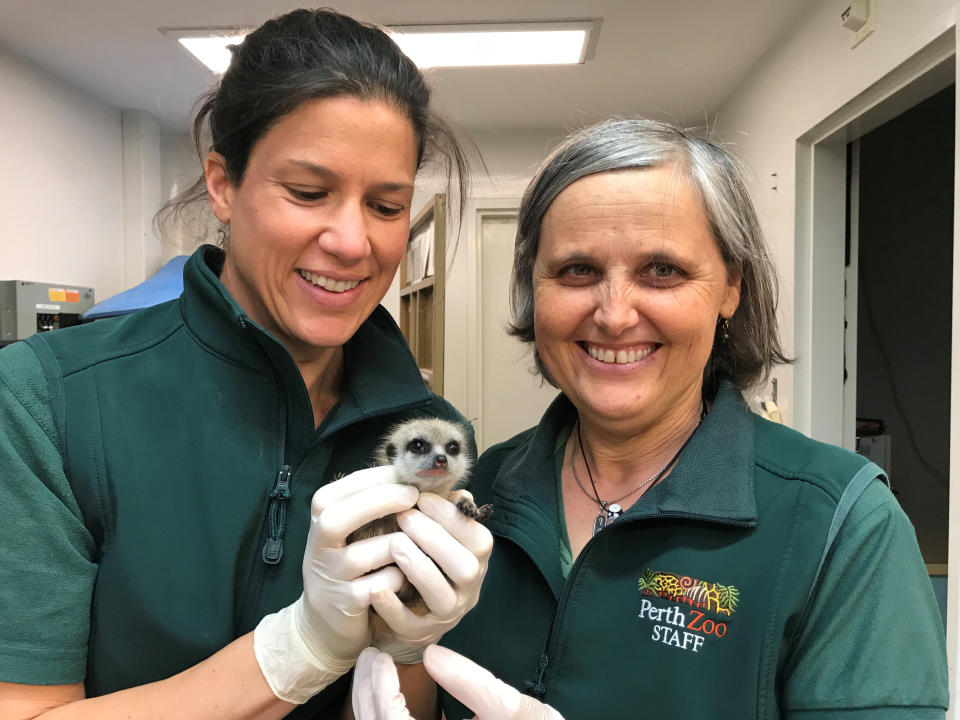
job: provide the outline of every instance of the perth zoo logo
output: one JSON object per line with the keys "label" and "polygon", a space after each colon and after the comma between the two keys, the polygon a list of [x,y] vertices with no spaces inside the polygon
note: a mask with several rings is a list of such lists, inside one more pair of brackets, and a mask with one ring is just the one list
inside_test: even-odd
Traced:
{"label": "perth zoo logo", "polygon": [[[735,611],[740,598],[738,588],[676,574],[646,569],[637,582],[642,595],[658,598],[681,604],[668,607],[659,607],[646,597],[641,600],[639,618],[652,622],[651,640],[687,651],[698,653],[706,641],[714,642],[726,636],[729,624],[723,618],[729,618]],[[719,617],[709,617],[708,613]]]}

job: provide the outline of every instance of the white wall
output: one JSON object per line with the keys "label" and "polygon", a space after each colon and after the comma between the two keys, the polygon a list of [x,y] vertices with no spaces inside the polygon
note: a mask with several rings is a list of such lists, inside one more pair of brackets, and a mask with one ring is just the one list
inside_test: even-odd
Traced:
{"label": "white wall", "polygon": [[[782,334],[789,352],[794,352],[794,260],[796,180],[795,176],[796,140],[956,24],[957,10],[955,0],[877,0],[877,30],[855,49],[850,49],[850,33],[839,24],[840,4],[832,0],[815,2],[784,37],[767,53],[719,109],[717,125],[720,134],[735,145],[738,155],[745,160],[755,176],[754,194],[762,222],[781,277],[780,315]],[[785,422],[793,422],[793,372],[788,366],[775,371]]]}
{"label": "white wall", "polygon": [[132,287],[153,275],[160,268],[161,254],[160,244],[153,228],[153,218],[161,204],[161,137],[158,120],[148,113],[136,110],[123,110],[122,115],[123,197],[125,287]]}
{"label": "white wall", "polygon": [[93,287],[98,301],[124,289],[122,156],[120,111],[88,96],[0,47],[0,234],[0,279],[21,279]]}
{"label": "white wall", "polygon": [[[185,132],[168,132],[161,136],[161,148],[160,192],[164,203],[189,188],[203,174],[203,168],[196,153],[191,135]],[[165,223],[162,229],[160,242],[163,263],[178,255],[189,254],[202,243],[216,243],[218,223],[210,210],[207,201],[195,203],[176,220]]]}

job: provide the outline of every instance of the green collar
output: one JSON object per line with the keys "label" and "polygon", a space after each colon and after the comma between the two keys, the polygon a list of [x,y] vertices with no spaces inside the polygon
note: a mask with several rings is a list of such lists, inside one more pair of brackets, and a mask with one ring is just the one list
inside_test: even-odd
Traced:
{"label": "green collar", "polygon": [[[286,348],[267,331],[252,320],[219,280],[225,253],[219,248],[205,244],[193,254],[184,267],[184,291],[179,300],[180,311],[186,325],[196,339],[214,353],[233,363],[272,377],[277,377],[286,390],[293,417],[309,418],[312,429],[312,414],[309,401],[300,373]],[[423,383],[418,367],[393,318],[379,305],[344,347],[344,368],[340,403],[323,424],[323,434],[328,434],[359,419],[429,402],[432,396]]]}
{"label": "green collar", "polygon": [[[722,381],[710,410],[683,452],[670,475],[645,493],[617,522],[638,518],[682,518],[745,527],[756,526],[757,510],[754,488],[754,428],[750,413],[739,391],[728,381]],[[556,566],[556,547],[545,538],[560,538],[556,508],[558,504],[555,476],[555,453],[564,451],[557,447],[556,438],[563,428],[573,424],[577,411],[562,393],[550,406],[528,440],[505,460],[493,484],[495,510],[489,524],[492,530],[521,544],[542,569]]]}

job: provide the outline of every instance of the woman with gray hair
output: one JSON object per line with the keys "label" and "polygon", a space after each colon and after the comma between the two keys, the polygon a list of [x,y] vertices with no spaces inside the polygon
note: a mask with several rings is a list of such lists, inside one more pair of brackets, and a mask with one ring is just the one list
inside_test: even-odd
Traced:
{"label": "woman with gray hair", "polygon": [[[492,503],[495,544],[478,604],[441,642],[451,650],[428,648],[426,668],[447,688],[440,700],[446,717],[498,718],[763,718],[943,718],[948,699],[944,633],[912,527],[890,492],[879,467],[841,448],[824,445],[750,413],[741,393],[786,360],[777,336],[775,275],[739,165],[722,147],[669,124],[630,119],[606,121],[573,135],[544,162],[525,194],[520,211],[512,288],[513,334],[532,345],[539,373],[562,391],[537,426],[485,452],[471,487],[479,503]],[[382,704],[393,678],[391,662],[370,650],[358,665],[353,702],[363,718],[398,718]]]}

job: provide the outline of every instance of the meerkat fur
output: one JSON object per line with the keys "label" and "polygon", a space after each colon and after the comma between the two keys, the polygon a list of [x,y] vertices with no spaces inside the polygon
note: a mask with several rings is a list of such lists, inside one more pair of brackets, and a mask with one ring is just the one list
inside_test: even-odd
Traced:
{"label": "meerkat fur", "polygon": [[[417,487],[420,491],[437,494],[454,503],[460,512],[468,517],[483,522],[489,517],[492,508],[488,505],[478,508],[469,492],[461,486],[466,483],[474,463],[469,453],[466,431],[458,423],[438,418],[418,418],[403,422],[390,428],[376,451],[375,465],[394,465],[397,482]],[[394,514],[365,524],[347,537],[348,542],[400,531]],[[399,599],[416,614],[425,614],[429,611],[416,589],[408,583],[398,594]],[[371,609],[371,621],[377,634],[391,633],[385,623]]]}

